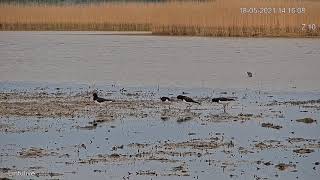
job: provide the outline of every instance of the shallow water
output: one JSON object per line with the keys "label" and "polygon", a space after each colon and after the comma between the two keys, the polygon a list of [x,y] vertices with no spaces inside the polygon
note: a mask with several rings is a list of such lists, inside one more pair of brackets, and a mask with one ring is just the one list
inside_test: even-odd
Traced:
{"label": "shallow water", "polygon": [[[118,35],[102,33],[70,32],[0,32],[0,81],[65,82],[111,84],[140,87],[145,86],[178,87],[243,88],[274,90],[292,89],[299,90],[320,90],[320,60],[320,39],[254,38],[219,38],[181,37],[128,35]],[[253,78],[248,78],[246,74],[247,71],[253,72]]]}

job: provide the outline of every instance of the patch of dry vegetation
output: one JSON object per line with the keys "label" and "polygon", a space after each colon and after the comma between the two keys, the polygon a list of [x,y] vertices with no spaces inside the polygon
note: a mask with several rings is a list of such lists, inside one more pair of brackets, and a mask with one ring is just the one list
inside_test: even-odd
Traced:
{"label": "patch of dry vegetation", "polygon": [[[160,3],[112,3],[80,5],[66,5],[62,6],[54,5],[18,5],[0,4],[0,30],[85,30],[104,31],[108,30],[115,31],[151,31],[155,34],[168,35],[187,35],[210,36],[291,36],[295,37],[304,36],[319,36],[320,32],[320,27],[316,30],[302,30],[302,24],[313,24],[320,26],[320,1],[296,0],[249,0],[245,1],[241,0],[217,0],[201,2],[197,1],[188,2],[175,1]],[[292,8],[305,8],[307,11],[303,14],[282,13],[260,14],[240,13],[240,8],[252,8],[250,7]]]}

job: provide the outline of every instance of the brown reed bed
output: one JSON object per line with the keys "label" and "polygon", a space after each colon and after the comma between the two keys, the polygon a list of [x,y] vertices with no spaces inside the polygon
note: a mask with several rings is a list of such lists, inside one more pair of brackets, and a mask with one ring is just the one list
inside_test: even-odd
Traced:
{"label": "brown reed bed", "polygon": [[[202,2],[197,1],[187,2],[176,1],[160,3],[113,3],[78,5],[63,5],[65,6],[40,4],[38,5],[22,5],[0,4],[0,30],[41,30],[106,31],[152,31],[153,34],[162,35],[180,35],[203,36],[231,36],[250,37],[254,36],[263,37],[297,37],[320,36],[320,2],[309,0],[215,0]],[[270,8],[276,8],[276,13],[241,13],[239,8]],[[287,8],[305,8],[305,13],[289,13]],[[279,13],[277,8],[286,8],[287,13]],[[316,28],[312,29],[307,26],[314,24]],[[307,24],[303,30],[302,24]]]}

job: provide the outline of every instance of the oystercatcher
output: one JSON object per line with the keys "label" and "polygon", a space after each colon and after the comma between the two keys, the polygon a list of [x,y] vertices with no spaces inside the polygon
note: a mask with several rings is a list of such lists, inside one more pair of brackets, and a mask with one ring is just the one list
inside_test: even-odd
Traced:
{"label": "oystercatcher", "polygon": [[235,99],[235,98],[220,97],[216,98],[214,98],[213,97],[212,102],[216,102],[223,105],[224,113],[226,113],[226,109],[229,103],[236,100]]}
{"label": "oystercatcher", "polygon": [[99,103],[112,102],[114,101],[110,99],[106,99],[104,98],[98,97],[97,93],[93,93],[93,99],[95,102],[101,104]]}
{"label": "oystercatcher", "polygon": [[167,102],[172,100],[168,97],[164,97],[166,96],[160,98],[162,102]]}
{"label": "oystercatcher", "polygon": [[160,98],[163,103],[169,105],[169,107],[167,108],[171,109],[171,106],[170,106],[173,99],[172,99],[168,97],[164,97],[166,96]]}
{"label": "oystercatcher", "polygon": [[181,100],[185,102],[196,103],[200,105],[202,103],[193,100],[193,99],[187,96],[179,95],[178,94],[177,99]]}

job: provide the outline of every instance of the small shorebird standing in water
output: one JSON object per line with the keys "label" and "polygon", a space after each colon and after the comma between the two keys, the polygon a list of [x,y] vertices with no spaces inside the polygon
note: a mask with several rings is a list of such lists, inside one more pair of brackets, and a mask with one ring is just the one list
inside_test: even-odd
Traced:
{"label": "small shorebird standing in water", "polygon": [[99,98],[96,92],[94,92],[93,95],[93,99],[96,103],[100,104],[108,102],[114,102],[114,100],[102,98],[100,96]]}
{"label": "small shorebird standing in water", "polygon": [[216,102],[223,105],[224,113],[226,113],[226,109],[230,102],[235,101],[235,98],[220,97],[216,98],[214,98],[213,97],[212,102]]}

